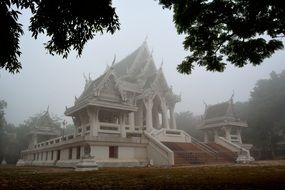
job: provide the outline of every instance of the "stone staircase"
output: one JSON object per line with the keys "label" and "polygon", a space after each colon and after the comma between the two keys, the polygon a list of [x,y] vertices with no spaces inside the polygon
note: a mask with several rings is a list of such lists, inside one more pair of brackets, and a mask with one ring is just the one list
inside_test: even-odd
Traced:
{"label": "stone staircase", "polygon": [[201,164],[223,163],[227,163],[234,162],[236,158],[236,154],[221,146],[215,143],[192,143],[172,142],[162,142],[162,143],[174,152],[174,164],[177,165]]}
{"label": "stone staircase", "polygon": [[226,161],[231,162],[235,162],[237,157],[237,153],[233,152],[226,148],[216,143],[206,143],[206,145],[216,150],[219,157],[224,159]]}

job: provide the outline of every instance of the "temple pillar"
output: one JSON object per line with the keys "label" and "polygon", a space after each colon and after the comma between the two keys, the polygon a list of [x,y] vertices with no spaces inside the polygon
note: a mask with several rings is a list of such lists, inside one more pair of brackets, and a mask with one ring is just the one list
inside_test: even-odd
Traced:
{"label": "temple pillar", "polygon": [[130,112],[132,113],[129,113],[128,117],[129,115],[128,119],[129,117],[129,122],[130,128],[133,132],[135,129],[135,119],[134,112]]}
{"label": "temple pillar", "polygon": [[86,128],[85,130],[84,123],[85,123],[84,120],[82,113],[82,110],[79,114],[79,116],[81,123],[80,128],[81,126],[82,131],[81,132],[81,136],[85,136]]}
{"label": "temple pillar", "polygon": [[208,143],[209,142],[208,131],[204,130],[204,143]]}
{"label": "temple pillar", "polygon": [[74,136],[76,137],[78,133],[79,121],[78,116],[72,116],[72,119],[75,126]]}
{"label": "temple pillar", "polygon": [[88,108],[87,111],[89,117],[90,131],[90,135],[93,136],[98,136],[98,113],[99,113],[98,109],[94,109]]}
{"label": "temple pillar", "polygon": [[213,129],[214,131],[214,139],[216,140],[217,139],[219,135],[218,134],[218,129]]}
{"label": "temple pillar", "polygon": [[125,122],[125,113],[124,112],[120,112],[119,117],[119,123],[120,127],[121,137],[126,137]]}
{"label": "temple pillar", "polygon": [[141,126],[139,127],[143,127],[143,105],[144,107],[143,103],[142,103],[138,105],[138,109],[136,113],[136,125]]}
{"label": "temple pillar", "polygon": [[169,108],[170,114],[170,128],[173,129],[177,129],[176,124],[175,116],[174,111],[174,105]]}
{"label": "temple pillar", "polygon": [[152,112],[153,102],[151,98],[147,98],[143,100],[145,101],[144,102],[146,109],[146,130],[149,132],[153,130]]}
{"label": "temple pillar", "polygon": [[242,144],[241,132],[241,128],[237,128],[236,132],[237,130],[237,134],[236,134],[238,138],[240,144]]}
{"label": "temple pillar", "polygon": [[160,128],[159,123],[158,110],[156,106],[155,106],[152,111],[153,119],[153,128],[159,129]]}
{"label": "temple pillar", "polygon": [[168,129],[169,129],[169,124],[167,110],[166,102],[163,98],[161,102],[162,114],[162,127]]}
{"label": "temple pillar", "polygon": [[231,141],[231,136],[230,131],[231,133],[231,128],[230,127],[226,127],[224,128],[225,132],[225,138],[230,141]]}

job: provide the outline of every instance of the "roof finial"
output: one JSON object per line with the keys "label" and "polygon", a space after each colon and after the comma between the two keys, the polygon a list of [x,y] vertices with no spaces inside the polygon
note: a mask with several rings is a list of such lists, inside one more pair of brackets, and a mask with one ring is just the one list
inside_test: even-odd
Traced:
{"label": "roof finial", "polygon": [[83,77],[84,77],[86,84],[88,80],[85,74],[86,73],[83,73]]}
{"label": "roof finial", "polygon": [[162,69],[163,63],[163,58],[160,65],[160,69]]}
{"label": "roof finial", "polygon": [[48,114],[49,110],[49,105],[48,105],[46,113],[47,112]]}
{"label": "roof finial", "polygon": [[112,66],[113,66],[116,60],[116,54],[114,54],[114,57],[112,62]]}
{"label": "roof finial", "polygon": [[148,38],[148,34],[147,34],[144,40],[144,43],[146,43]]}
{"label": "roof finial", "polygon": [[203,99],[204,106],[205,104],[205,109],[209,106],[207,104]]}
{"label": "roof finial", "polygon": [[234,88],[230,99],[232,102],[233,100],[233,98],[235,93]]}
{"label": "roof finial", "polygon": [[107,64],[106,63],[105,74],[110,68],[111,67]]}

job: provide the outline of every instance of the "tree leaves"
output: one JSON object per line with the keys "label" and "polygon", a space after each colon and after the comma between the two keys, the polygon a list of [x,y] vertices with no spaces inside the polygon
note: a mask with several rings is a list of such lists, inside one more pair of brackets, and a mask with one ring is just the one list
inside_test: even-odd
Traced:
{"label": "tree leaves", "polygon": [[227,61],[228,62],[238,67],[242,67],[247,64],[260,65],[264,59],[269,57],[278,50],[285,48],[280,38],[285,36],[285,7],[280,0],[275,1],[257,0],[215,0],[211,1],[201,0],[160,0],[159,2],[166,8],[173,8],[174,14],[173,18],[179,34],[186,34],[184,45],[185,50],[189,51],[190,53],[177,68],[180,73],[190,74],[194,68],[194,65],[204,66],[208,70],[221,72],[225,69]]}
{"label": "tree leaves", "polygon": [[19,44],[19,39],[22,34],[23,36],[22,25],[18,21],[18,16],[21,12],[14,10],[16,8],[21,9],[30,9],[33,15],[31,19],[31,24],[29,29],[36,40],[39,34],[46,34],[50,39],[45,43],[45,47],[51,55],[58,54],[63,56],[63,58],[67,58],[71,50],[77,51],[79,57],[80,56],[87,41],[93,39],[96,33],[113,33],[120,28],[119,20],[114,7],[112,7],[112,0],[91,1],[85,0],[59,0],[55,1],[43,0],[5,0],[0,2],[0,18],[3,22],[3,30],[0,37],[2,47],[0,53],[0,67],[5,69],[12,73],[19,72],[21,65],[19,58],[21,54]]}

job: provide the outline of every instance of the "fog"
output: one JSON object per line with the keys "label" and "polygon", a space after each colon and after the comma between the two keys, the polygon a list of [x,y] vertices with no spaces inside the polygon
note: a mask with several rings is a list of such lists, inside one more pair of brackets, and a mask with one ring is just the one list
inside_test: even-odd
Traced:
{"label": "fog", "polygon": [[19,21],[24,25],[25,34],[21,39],[21,48],[22,54],[20,59],[23,67],[19,74],[11,74],[4,70],[0,70],[0,99],[5,100],[8,104],[6,111],[6,120],[10,123],[19,124],[29,117],[44,110],[49,106],[50,112],[71,122],[71,120],[64,117],[65,106],[69,107],[73,105],[75,96],[79,97],[83,90],[85,81],[82,74],[90,75],[93,80],[103,73],[107,65],[112,63],[115,54],[118,62],[141,45],[146,38],[150,50],[153,50],[153,57],[158,68],[163,60],[163,70],[168,84],[173,87],[173,91],[177,94],[181,94],[182,100],[176,107],[176,112],[179,112],[188,110],[196,114],[201,114],[204,110],[203,100],[208,104],[213,104],[227,100],[232,94],[234,90],[235,94],[234,101],[246,101],[250,96],[250,92],[258,79],[269,77],[269,73],[273,71],[279,72],[285,69],[285,65],[281,62],[285,59],[284,51],[280,51],[273,55],[270,59],[266,59],[262,65],[255,67],[249,65],[243,68],[237,68],[229,65],[223,73],[215,73],[207,71],[203,68],[196,67],[191,75],[182,75],[176,71],[176,67],[188,53],[183,49],[183,42],[184,36],[177,34],[172,18],[172,12],[168,10],[163,10],[161,6],[155,1],[114,1],[115,6],[121,23],[121,30],[112,35],[108,34],[98,35],[85,46],[82,56],[78,59],[76,52],[72,51],[68,58],[63,60],[61,56],[53,56],[47,53],[43,44],[49,39],[42,35],[37,40],[31,39],[31,33],[27,30],[30,16],[29,12],[24,12]]}

